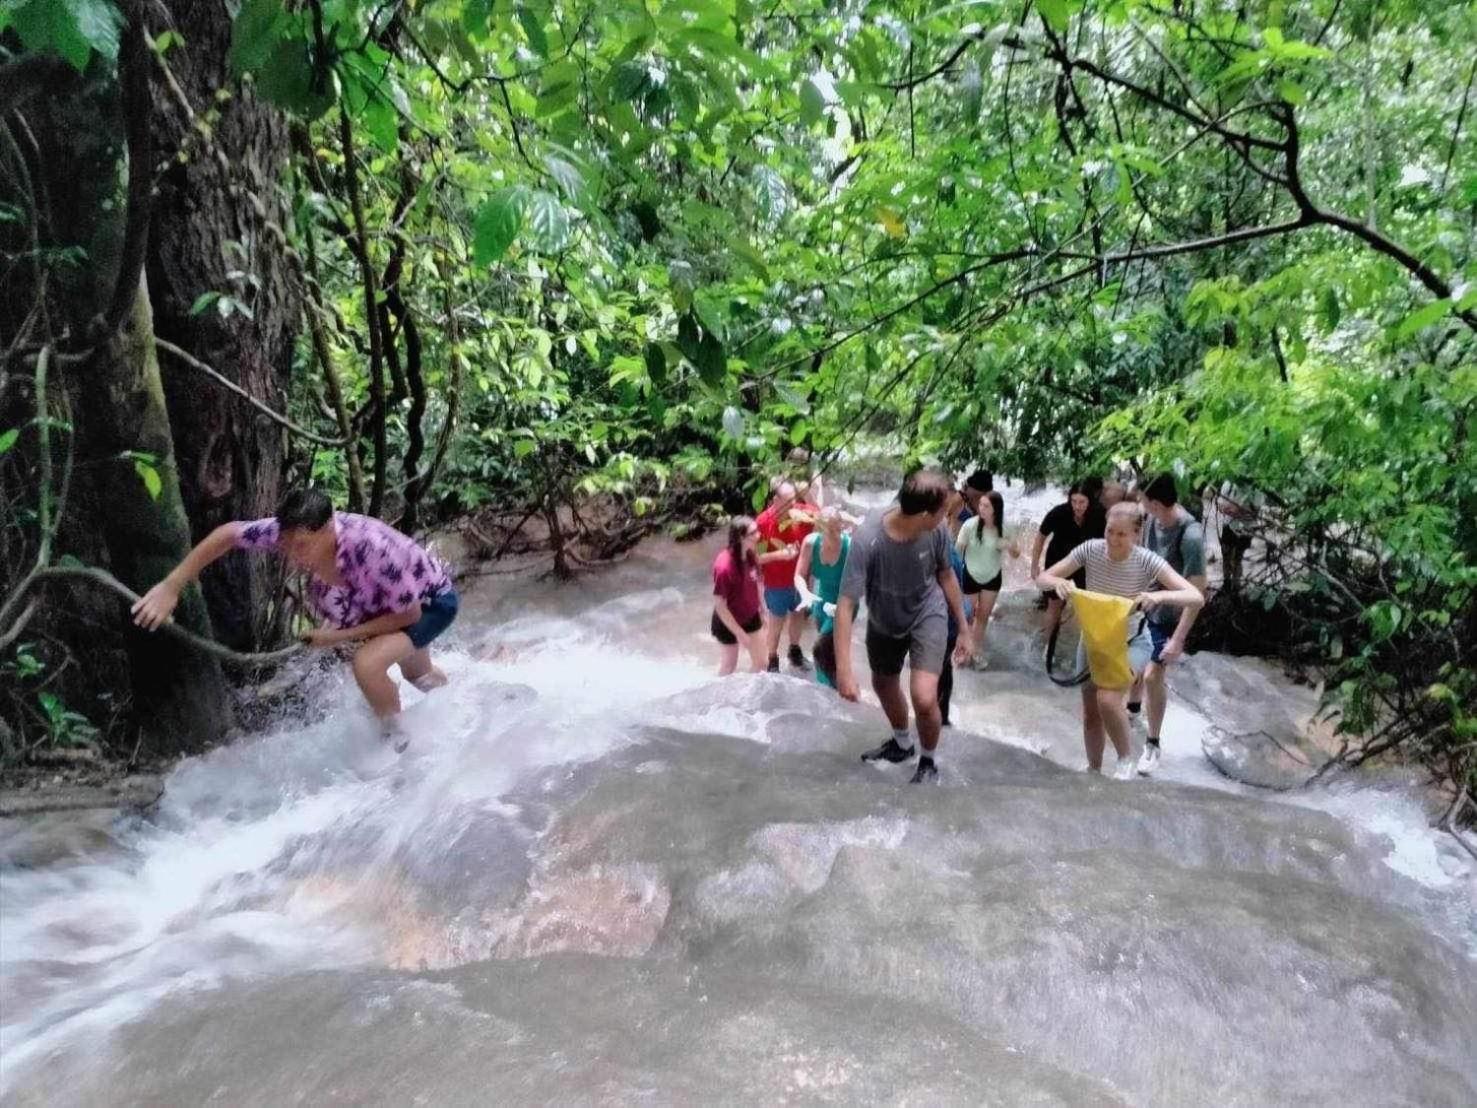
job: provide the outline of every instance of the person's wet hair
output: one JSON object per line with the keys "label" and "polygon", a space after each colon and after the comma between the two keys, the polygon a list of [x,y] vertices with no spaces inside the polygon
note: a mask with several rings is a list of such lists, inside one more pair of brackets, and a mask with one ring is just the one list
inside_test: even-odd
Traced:
{"label": "person's wet hair", "polygon": [[1104,482],[1102,478],[1094,476],[1081,479],[1075,488],[1094,502],[1098,501],[1104,487]]}
{"label": "person's wet hair", "polygon": [[1142,527],[1143,514],[1139,504],[1124,501],[1112,506],[1107,513],[1107,523],[1110,527],[1116,522],[1126,522],[1136,529]]}
{"label": "person's wet hair", "polygon": [[333,503],[323,492],[314,488],[305,487],[289,491],[280,501],[276,514],[277,523],[281,531],[299,530],[316,531],[328,524],[333,514]]}
{"label": "person's wet hair", "polygon": [[755,521],[749,516],[739,515],[730,518],[727,531],[727,548],[735,565],[747,563],[752,567],[757,561],[754,551],[745,552],[742,546],[743,540],[756,526]]}
{"label": "person's wet hair", "polygon": [[1156,476],[1146,485],[1143,491],[1143,497],[1169,507],[1175,506],[1178,502],[1177,484],[1172,474],[1166,472]]}
{"label": "person's wet hair", "polygon": [[1003,537],[1003,525],[1004,503],[1002,495],[998,492],[991,490],[985,495],[992,507],[995,527],[999,536]]}
{"label": "person's wet hair", "polygon": [[989,493],[993,491],[993,476],[989,471],[981,470],[976,470],[966,479],[966,487],[971,490],[982,493]]}
{"label": "person's wet hair", "polygon": [[899,493],[898,500],[901,511],[906,515],[932,514],[940,510],[944,505],[951,490],[950,482],[941,472],[931,469],[918,469],[906,476]]}

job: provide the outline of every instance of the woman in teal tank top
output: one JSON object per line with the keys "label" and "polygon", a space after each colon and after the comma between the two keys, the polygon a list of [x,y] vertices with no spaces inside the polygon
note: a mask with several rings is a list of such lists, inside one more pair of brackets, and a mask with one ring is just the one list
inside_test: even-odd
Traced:
{"label": "woman in teal tank top", "polygon": [[815,668],[817,682],[834,688],[834,682],[828,677],[827,670],[834,671],[834,649],[830,637],[834,622],[835,606],[839,598],[842,578],[849,553],[851,536],[842,532],[843,519],[834,508],[822,509],[817,524],[818,530],[804,541],[796,569],[796,586],[815,619],[821,638],[815,649],[819,654]]}

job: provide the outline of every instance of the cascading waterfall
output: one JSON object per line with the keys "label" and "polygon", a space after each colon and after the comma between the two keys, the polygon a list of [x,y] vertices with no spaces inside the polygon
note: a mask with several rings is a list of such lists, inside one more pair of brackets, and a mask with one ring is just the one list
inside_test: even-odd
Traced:
{"label": "cascading waterfall", "polygon": [[[179,765],[157,810],[139,818],[46,817],[7,821],[0,867],[0,1095],[10,1104],[342,1101],[876,1100],[1030,1102],[1452,1104],[1477,1102],[1477,872],[1427,832],[1409,789],[1358,784],[1278,798],[1224,783],[1198,753],[1196,706],[1175,704],[1160,778],[1123,784],[1082,775],[1074,699],[1042,678],[1019,593],[992,638],[999,665],[959,676],[959,728],[945,733],[940,786],[909,789],[903,768],[863,766],[856,756],[882,729],[881,715],[789,675],[710,679],[705,549],[654,543],[590,586],[517,585],[483,606],[496,634],[513,660],[478,662],[474,606],[448,665],[454,683],[408,709],[414,740],[404,759],[385,751],[342,674],[316,689],[317,714]],[[1202,687],[1249,663],[1204,660]]]}

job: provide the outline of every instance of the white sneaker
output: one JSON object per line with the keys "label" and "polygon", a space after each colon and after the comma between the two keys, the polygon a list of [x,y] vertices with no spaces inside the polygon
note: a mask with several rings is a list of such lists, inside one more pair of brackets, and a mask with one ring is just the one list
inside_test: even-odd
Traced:
{"label": "white sneaker", "polygon": [[1161,752],[1158,744],[1146,744],[1142,755],[1137,764],[1137,773],[1142,776],[1148,777],[1157,769],[1160,759]]}
{"label": "white sneaker", "polygon": [[1134,762],[1131,756],[1122,760],[1118,764],[1114,773],[1114,779],[1121,781],[1132,781],[1135,775],[1134,770]]}

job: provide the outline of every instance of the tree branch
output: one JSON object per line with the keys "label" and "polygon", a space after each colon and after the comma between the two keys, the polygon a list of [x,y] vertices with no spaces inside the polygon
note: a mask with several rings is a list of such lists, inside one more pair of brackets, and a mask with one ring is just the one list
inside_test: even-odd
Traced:
{"label": "tree branch", "polygon": [[155,341],[157,347],[171,354],[185,364],[202,373],[224,388],[243,399],[264,415],[294,435],[326,447],[337,448],[347,445],[350,440],[346,438],[334,439],[319,435],[294,423],[286,416],[274,410],[215,369],[172,342],[156,336]]}
{"label": "tree branch", "polygon": [[[132,605],[142,598],[104,569],[90,566],[39,567],[32,571],[0,609],[0,621],[37,586],[50,581],[71,580],[88,580],[114,593]],[[162,625],[161,630],[177,638],[191,647],[228,664],[242,668],[253,668],[277,665],[302,652],[306,646],[298,644],[274,651],[258,653],[239,653],[212,640],[204,638],[171,621]]]}

